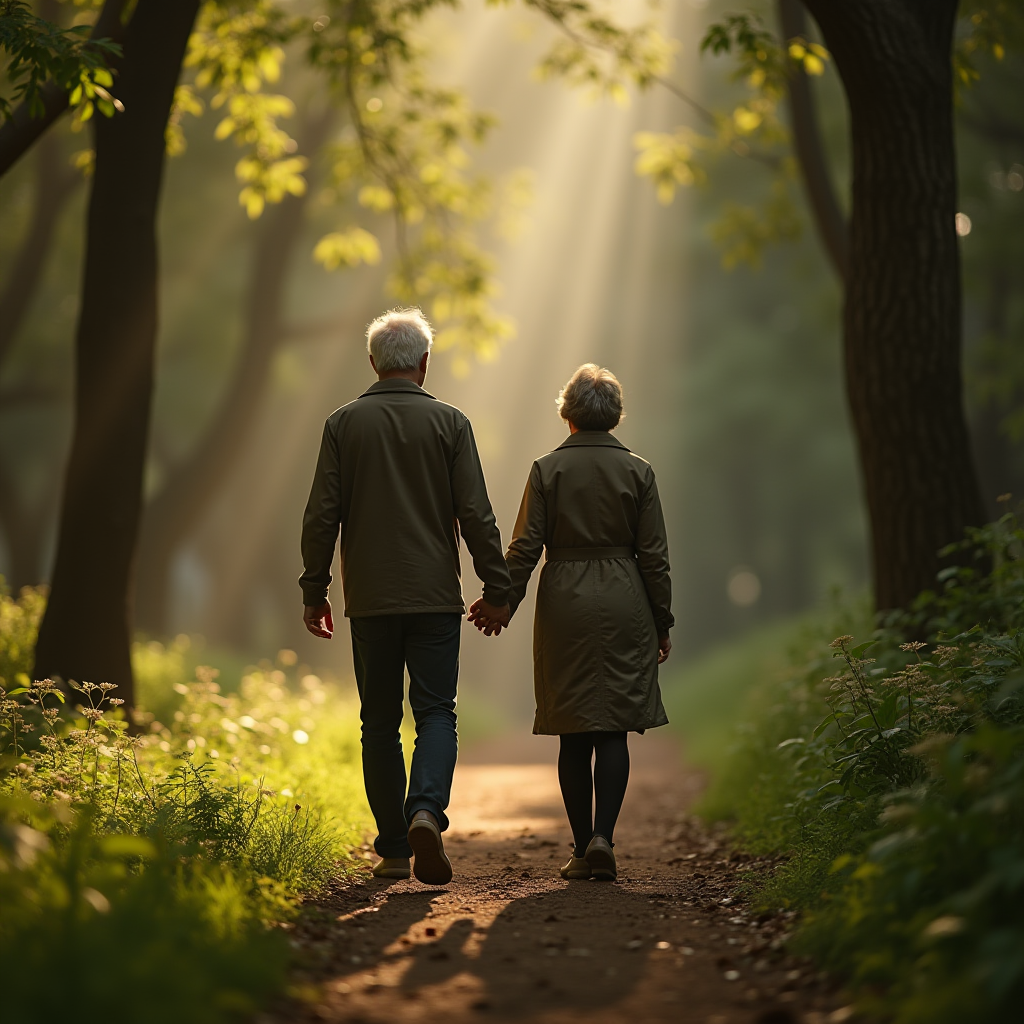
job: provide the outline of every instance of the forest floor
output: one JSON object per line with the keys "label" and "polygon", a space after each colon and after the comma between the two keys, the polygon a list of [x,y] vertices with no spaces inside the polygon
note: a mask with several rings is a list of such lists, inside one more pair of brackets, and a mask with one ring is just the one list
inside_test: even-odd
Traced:
{"label": "forest floor", "polygon": [[753,915],[738,890],[750,872],[771,870],[771,863],[730,851],[725,835],[692,816],[689,809],[704,785],[701,776],[683,763],[670,736],[630,737],[633,765],[629,791],[616,834],[619,882],[563,881],[557,871],[569,855],[569,835],[554,773],[557,741],[529,736],[485,743],[461,756],[449,811],[453,826],[444,836],[456,877],[444,888],[374,880],[367,870],[306,907],[290,929],[296,960],[291,996],[260,1017],[260,1024],[334,1021],[361,1024],[420,1022],[535,1022],[539,1024],[673,1022],[677,1024],[829,1024],[853,1018],[833,985],[782,948],[791,919],[787,914]]}

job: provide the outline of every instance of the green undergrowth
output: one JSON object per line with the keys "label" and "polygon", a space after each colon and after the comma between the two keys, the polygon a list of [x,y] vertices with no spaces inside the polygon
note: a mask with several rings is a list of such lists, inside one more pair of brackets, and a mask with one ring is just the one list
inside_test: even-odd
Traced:
{"label": "green undergrowth", "polygon": [[4,1021],[15,1024],[70,1016],[82,1021],[218,1022],[244,1018],[284,985],[289,952],[284,929],[302,899],[317,893],[329,880],[354,868],[369,819],[361,786],[357,711],[350,698],[302,666],[287,650],[222,685],[216,668],[196,664],[187,639],[136,647],[140,709],[129,732],[114,687],[87,682],[64,692],[47,681],[31,682],[26,673],[44,596],[25,590],[16,601],[5,595],[0,602],[0,978]]}
{"label": "green undergrowth", "polygon": [[732,821],[737,841],[751,851],[782,854],[785,860],[769,880],[750,880],[751,894],[763,910],[786,908],[803,912],[793,947],[847,980],[861,1010],[880,1019],[916,1024],[1013,1020],[1024,994],[1024,557],[1024,529],[1011,514],[998,523],[972,533],[957,552],[966,567],[945,569],[934,592],[923,594],[910,612],[873,622],[856,606],[790,623],[682,672],[665,688],[670,709],[686,736],[706,736],[687,742],[713,774],[702,812]]}

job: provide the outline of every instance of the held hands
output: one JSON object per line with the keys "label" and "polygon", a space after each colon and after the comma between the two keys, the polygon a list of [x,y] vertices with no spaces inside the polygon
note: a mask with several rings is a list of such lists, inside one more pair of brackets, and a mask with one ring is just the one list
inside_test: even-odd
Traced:
{"label": "held hands", "polygon": [[331,605],[329,601],[325,601],[321,606],[304,606],[303,621],[308,631],[315,636],[331,640],[334,629]]}
{"label": "held hands", "polygon": [[672,646],[669,636],[667,635],[658,638],[658,644],[659,653],[658,657],[658,665],[662,664],[668,659]]}
{"label": "held hands", "polygon": [[487,636],[499,635],[502,629],[508,626],[510,619],[510,609],[508,605],[500,606],[491,605],[480,597],[470,608],[467,620],[472,623]]}

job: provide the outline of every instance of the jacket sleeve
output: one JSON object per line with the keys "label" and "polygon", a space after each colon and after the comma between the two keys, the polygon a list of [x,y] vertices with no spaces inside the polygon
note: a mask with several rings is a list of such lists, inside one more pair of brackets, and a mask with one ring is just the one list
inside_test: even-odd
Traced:
{"label": "jacket sleeve", "polygon": [[652,610],[659,637],[667,635],[674,622],[671,610],[671,587],[667,535],[663,513],[654,473],[650,470],[648,480],[641,498],[636,540],[637,563]]}
{"label": "jacket sleeve", "polygon": [[304,571],[299,580],[305,606],[320,606],[326,601],[332,578],[331,567],[339,533],[341,504],[340,481],[340,462],[336,438],[328,420],[324,429],[319,456],[309,497],[303,519],[301,539],[301,549]]}
{"label": "jacket sleeve", "polygon": [[452,461],[451,480],[454,511],[473,562],[474,570],[483,584],[483,598],[492,605],[500,607],[507,603],[510,584],[508,572],[502,552],[502,542],[487,492],[483,471],[470,422],[465,420],[456,438]]}
{"label": "jacket sleeve", "polygon": [[546,536],[546,504],[540,479],[540,467],[534,462],[526,487],[512,537],[506,557],[512,582],[510,598],[510,609],[513,615],[525,596],[530,577],[542,554]]}

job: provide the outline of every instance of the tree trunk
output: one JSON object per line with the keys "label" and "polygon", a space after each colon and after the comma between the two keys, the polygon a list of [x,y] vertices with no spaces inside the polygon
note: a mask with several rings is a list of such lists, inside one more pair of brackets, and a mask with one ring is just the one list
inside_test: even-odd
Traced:
{"label": "tree trunk", "polygon": [[956,190],[951,51],[957,0],[806,0],[836,62],[848,98],[851,121],[853,176],[848,275],[844,312],[844,350],[847,393],[855,429],[872,533],[872,563],[876,603],[881,610],[907,606],[921,590],[932,588],[942,563],[938,549],[962,538],[965,527],[981,523],[984,518],[963,410],[961,370],[961,293],[959,251],[954,224]]}
{"label": "tree trunk", "polygon": [[[229,476],[248,440],[263,403],[274,357],[286,332],[284,313],[289,267],[302,231],[310,190],[300,196],[288,196],[264,214],[254,251],[245,308],[245,336],[237,367],[225,397],[191,456],[170,473],[161,490],[145,507],[139,553],[137,620],[141,628],[156,635],[167,632],[170,570],[180,543],[195,527]],[[298,134],[301,151],[314,154],[324,142],[335,114],[332,107],[314,116]]]}
{"label": "tree trunk", "polygon": [[113,682],[130,707],[134,699],[130,651],[130,580],[141,506],[143,473],[150,412],[157,319],[157,262],[156,217],[164,164],[164,135],[185,48],[198,8],[198,0],[140,0],[126,34],[118,89],[126,109],[122,117],[96,118],[96,167],[89,206],[82,305],[76,342],[75,419],[72,447],[68,464],[51,592],[36,648],[35,676]]}

